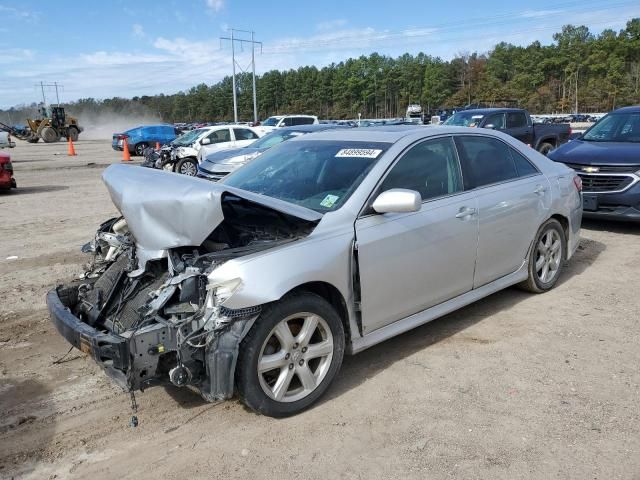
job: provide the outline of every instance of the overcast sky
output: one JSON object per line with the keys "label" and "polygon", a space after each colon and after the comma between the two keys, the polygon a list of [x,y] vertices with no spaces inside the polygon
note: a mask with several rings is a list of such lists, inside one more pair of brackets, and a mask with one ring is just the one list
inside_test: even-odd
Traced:
{"label": "overcast sky", "polygon": [[[588,25],[594,33],[607,28],[621,29],[632,17],[640,17],[640,0],[536,0],[521,2],[498,0],[458,0],[454,2],[435,0],[290,1],[216,0],[126,0],[75,2],[65,9],[62,3],[31,0],[12,1],[0,0],[0,107],[41,101],[39,81],[64,84],[61,102],[87,97],[100,98],[176,92],[204,82],[211,84],[231,73],[231,45],[219,41],[229,27],[256,31],[256,39],[263,41],[263,51],[257,55],[257,72],[309,65],[322,66],[348,58],[374,52],[393,56],[420,51],[447,59],[460,52],[487,51],[500,40],[525,45],[536,39],[549,44],[554,33],[567,23]],[[248,67],[249,57],[246,48],[239,56],[238,63],[244,68]],[[46,89],[48,100],[56,97],[51,89]]]}

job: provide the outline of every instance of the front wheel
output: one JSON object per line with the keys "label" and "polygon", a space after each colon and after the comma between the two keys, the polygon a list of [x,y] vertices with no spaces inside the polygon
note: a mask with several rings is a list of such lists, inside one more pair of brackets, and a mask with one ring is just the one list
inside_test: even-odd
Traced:
{"label": "front wheel", "polygon": [[526,290],[535,293],[542,293],[547,291],[555,286],[562,271],[566,257],[566,239],[564,231],[560,223],[554,219],[550,219],[542,225],[538,231],[529,257],[528,276],[527,280],[519,285]]}
{"label": "front wheel", "polygon": [[326,390],[338,372],[343,359],[345,342],[343,325],[334,308],[320,296],[310,293],[304,293],[288,297],[265,308],[241,343],[236,376],[237,389],[242,400],[248,407],[262,414],[274,417],[282,417],[296,414],[314,403]]}
{"label": "front wheel", "polygon": [[181,159],[176,165],[175,171],[181,174],[189,176],[197,176],[198,164],[195,159],[189,157]]}

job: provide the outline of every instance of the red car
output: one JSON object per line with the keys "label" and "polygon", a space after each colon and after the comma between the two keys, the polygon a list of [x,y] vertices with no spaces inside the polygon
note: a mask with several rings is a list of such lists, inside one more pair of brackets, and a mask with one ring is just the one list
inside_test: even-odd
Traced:
{"label": "red car", "polygon": [[5,190],[9,190],[17,187],[16,182],[13,176],[13,167],[10,160],[10,155],[4,152],[0,152],[0,189]]}

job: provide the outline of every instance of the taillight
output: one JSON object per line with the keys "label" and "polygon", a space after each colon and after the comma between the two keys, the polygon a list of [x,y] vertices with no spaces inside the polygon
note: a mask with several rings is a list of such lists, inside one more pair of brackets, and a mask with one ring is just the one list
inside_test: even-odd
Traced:
{"label": "taillight", "polygon": [[119,140],[123,140],[127,138],[129,138],[129,136],[125,134],[120,134],[122,135],[118,135],[117,139]]}
{"label": "taillight", "polygon": [[579,193],[580,192],[581,192],[583,187],[582,184],[582,180],[580,176],[576,175],[575,175],[573,179],[574,184]]}
{"label": "taillight", "polygon": [[571,136],[573,132],[571,126],[569,129],[569,136]]}

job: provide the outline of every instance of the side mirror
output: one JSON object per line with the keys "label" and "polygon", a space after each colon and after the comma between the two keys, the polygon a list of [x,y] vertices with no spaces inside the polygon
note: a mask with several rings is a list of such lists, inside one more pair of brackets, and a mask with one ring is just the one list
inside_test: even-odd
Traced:
{"label": "side mirror", "polygon": [[372,207],[375,212],[383,214],[384,213],[395,213],[416,212],[420,210],[422,202],[421,196],[419,192],[413,190],[403,189],[391,189],[381,193],[374,201]]}
{"label": "side mirror", "polygon": [[207,138],[202,139],[200,143],[202,145],[207,145],[211,144],[211,140],[207,137]]}
{"label": "side mirror", "polygon": [[490,129],[496,129],[495,125],[493,124],[488,124],[483,127],[483,128]]}

